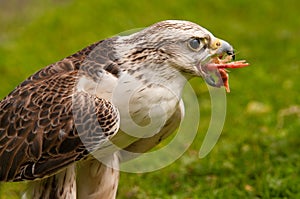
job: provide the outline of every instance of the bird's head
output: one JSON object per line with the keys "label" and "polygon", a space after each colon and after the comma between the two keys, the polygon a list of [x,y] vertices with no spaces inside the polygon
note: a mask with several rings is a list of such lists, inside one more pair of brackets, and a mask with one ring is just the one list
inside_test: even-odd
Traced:
{"label": "bird's head", "polygon": [[169,20],[165,21],[159,22],[145,29],[130,36],[127,40],[128,43],[135,43],[134,50],[130,52],[131,59],[136,60],[146,61],[151,59],[151,62],[160,64],[165,63],[175,68],[188,78],[196,76],[200,76],[204,78],[206,82],[213,86],[216,84],[212,76],[213,71],[208,69],[207,64],[211,62],[212,58],[217,57],[224,57],[228,54],[233,60],[234,56],[234,51],[232,46],[226,41],[216,38],[214,35],[204,28],[194,23],[188,21],[174,20]]}

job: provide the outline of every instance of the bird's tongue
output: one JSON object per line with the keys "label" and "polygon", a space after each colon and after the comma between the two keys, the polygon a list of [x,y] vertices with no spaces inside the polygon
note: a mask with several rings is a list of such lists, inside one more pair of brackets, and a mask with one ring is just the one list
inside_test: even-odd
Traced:
{"label": "bird's tongue", "polygon": [[[216,57],[217,58],[213,58],[206,66],[207,72],[208,70],[211,75],[210,75],[205,78],[205,81],[210,85],[215,87],[219,87],[224,86],[227,92],[230,92],[229,83],[228,81],[229,77],[229,76],[226,69],[231,68],[240,68],[250,65],[244,60],[236,61],[232,62],[227,60],[229,59],[220,59]],[[217,81],[214,80],[214,77],[218,78],[217,79]]]}

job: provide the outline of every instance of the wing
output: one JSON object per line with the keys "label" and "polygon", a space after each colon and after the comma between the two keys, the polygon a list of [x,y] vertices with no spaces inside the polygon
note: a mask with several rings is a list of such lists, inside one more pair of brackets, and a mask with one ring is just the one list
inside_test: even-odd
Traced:
{"label": "wing", "polygon": [[5,98],[0,103],[0,181],[9,181],[32,180],[38,178],[42,178],[56,173],[70,164],[83,158],[96,149],[104,142],[116,133],[119,127],[119,115],[117,109],[108,101],[91,95],[84,92],[74,92],[78,76],[78,69],[84,59],[94,46],[93,45],[80,52],[40,71],[26,80]]}

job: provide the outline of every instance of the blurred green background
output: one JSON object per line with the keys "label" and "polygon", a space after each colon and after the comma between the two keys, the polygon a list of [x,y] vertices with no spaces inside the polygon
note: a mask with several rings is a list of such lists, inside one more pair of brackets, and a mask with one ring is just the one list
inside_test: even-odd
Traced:
{"label": "blurred green background", "polygon": [[[198,159],[198,152],[210,120],[209,94],[203,81],[199,79],[191,81],[200,101],[201,121],[197,138],[188,151],[173,164],[161,170],[144,174],[132,174],[122,173],[117,198],[156,198],[263,198],[300,198],[300,99],[299,90],[300,62],[298,54],[300,50],[300,38],[299,1],[293,0],[280,1],[242,0],[187,0],[183,1],[163,0],[144,1],[118,0],[113,1],[93,0],[84,1],[76,0],[0,0],[0,97],[2,98],[27,77],[42,67],[57,61],[94,42],[130,29],[144,27],[165,19],[183,19],[195,22],[205,27],[217,36],[231,43],[237,51],[237,59],[245,59],[251,63],[250,67],[232,71],[230,76],[231,92],[227,96],[227,118],[223,132],[217,144],[209,155],[202,159]],[[0,198],[19,198],[25,187],[25,183],[2,183],[0,190]]]}

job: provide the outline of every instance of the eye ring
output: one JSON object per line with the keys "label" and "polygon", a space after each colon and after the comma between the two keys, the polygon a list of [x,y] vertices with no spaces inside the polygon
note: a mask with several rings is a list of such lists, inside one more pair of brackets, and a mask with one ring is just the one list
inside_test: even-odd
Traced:
{"label": "eye ring", "polygon": [[199,50],[199,49],[201,45],[201,43],[200,38],[193,38],[189,40],[188,45],[192,50]]}

